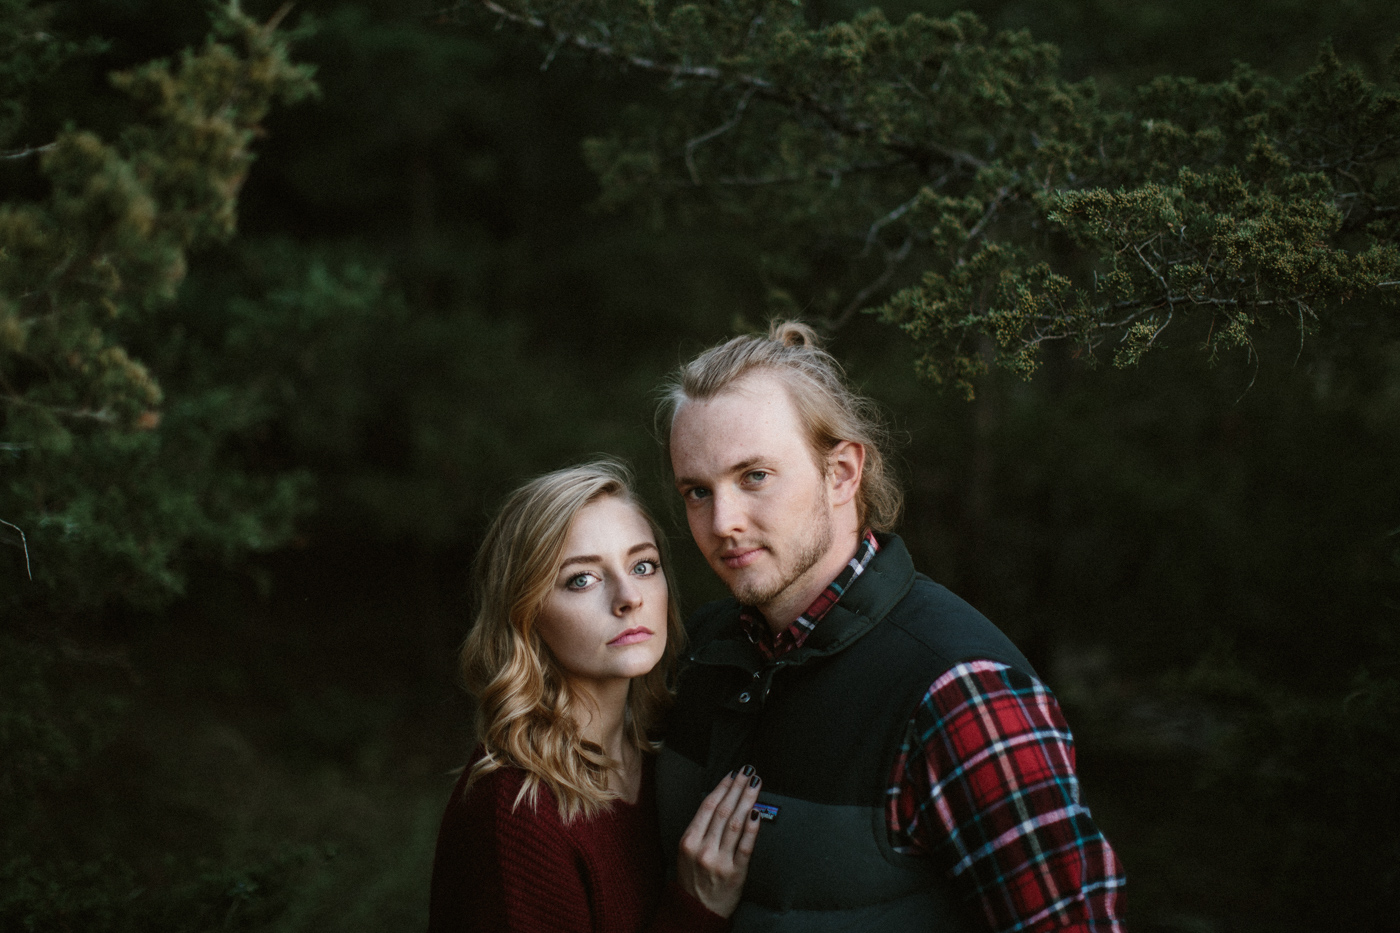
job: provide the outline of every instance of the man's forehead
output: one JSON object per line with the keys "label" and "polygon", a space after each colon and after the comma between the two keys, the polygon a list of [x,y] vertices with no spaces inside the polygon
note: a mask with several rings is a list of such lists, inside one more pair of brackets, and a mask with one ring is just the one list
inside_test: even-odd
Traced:
{"label": "man's forehead", "polygon": [[745,426],[762,426],[766,431],[780,430],[786,421],[797,422],[798,417],[786,387],[780,379],[770,374],[760,373],[744,376],[712,396],[701,399],[687,398],[678,405],[672,418],[672,430],[684,422],[700,420],[708,424],[718,421],[732,421]]}
{"label": "man's forehead", "polygon": [[802,437],[800,420],[782,381],[768,374],[757,374],[738,381],[709,399],[684,401],[678,406],[672,422],[671,449],[673,464],[679,469],[683,461],[709,470],[741,468],[753,460],[778,453]]}
{"label": "man's forehead", "polygon": [[687,398],[677,406],[673,422],[687,408],[705,408],[716,407],[762,409],[773,411],[780,409],[796,417],[791,392],[785,380],[775,373],[759,370],[740,377],[712,395],[705,398]]}

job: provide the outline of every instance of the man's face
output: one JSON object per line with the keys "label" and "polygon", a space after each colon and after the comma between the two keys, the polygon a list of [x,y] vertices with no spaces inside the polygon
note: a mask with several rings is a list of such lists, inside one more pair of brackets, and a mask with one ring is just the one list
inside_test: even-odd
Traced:
{"label": "man's face", "polygon": [[815,462],[800,420],[785,386],[772,374],[759,373],[745,377],[713,399],[683,402],[674,417],[671,434],[671,455],[677,488],[685,501],[689,526],[695,541],[716,574],[741,602],[768,612],[767,607],[810,587],[833,543],[833,513],[825,473]]}

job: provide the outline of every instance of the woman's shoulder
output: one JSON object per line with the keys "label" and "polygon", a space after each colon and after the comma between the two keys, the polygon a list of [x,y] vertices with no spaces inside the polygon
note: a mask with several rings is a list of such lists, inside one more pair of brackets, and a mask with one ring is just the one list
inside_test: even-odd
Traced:
{"label": "woman's shoulder", "polygon": [[541,781],[534,782],[533,793],[526,791],[527,770],[503,762],[472,780],[472,772],[485,757],[484,750],[477,748],[454,790],[454,802],[462,808],[463,815],[479,819],[488,817],[493,823],[516,824],[527,822],[541,828],[561,828],[557,803],[547,784]]}

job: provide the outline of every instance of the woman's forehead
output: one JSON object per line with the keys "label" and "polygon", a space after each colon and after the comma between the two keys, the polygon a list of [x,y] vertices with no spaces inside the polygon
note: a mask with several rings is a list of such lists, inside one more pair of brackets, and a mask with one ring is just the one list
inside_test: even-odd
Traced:
{"label": "woman's forehead", "polygon": [[618,495],[607,495],[588,503],[574,516],[566,536],[562,561],[581,554],[627,553],[638,545],[649,544],[655,547],[655,536],[649,523],[637,505],[629,500]]}

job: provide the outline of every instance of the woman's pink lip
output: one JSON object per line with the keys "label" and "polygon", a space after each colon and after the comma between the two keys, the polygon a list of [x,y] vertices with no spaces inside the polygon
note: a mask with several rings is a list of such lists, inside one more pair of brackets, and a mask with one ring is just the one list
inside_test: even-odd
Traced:
{"label": "woman's pink lip", "polygon": [[729,569],[740,569],[755,561],[763,549],[759,547],[741,551],[734,551],[721,554],[721,559]]}
{"label": "woman's pink lip", "polygon": [[625,631],[607,644],[610,646],[625,646],[644,641],[652,637],[654,633],[651,630],[644,627],[639,627]]}

